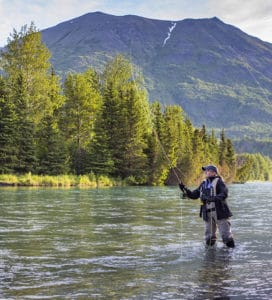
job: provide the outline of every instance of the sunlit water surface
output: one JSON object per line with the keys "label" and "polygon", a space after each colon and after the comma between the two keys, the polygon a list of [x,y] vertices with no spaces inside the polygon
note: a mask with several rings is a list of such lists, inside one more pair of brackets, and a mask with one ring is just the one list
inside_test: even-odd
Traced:
{"label": "sunlit water surface", "polygon": [[272,259],[271,250],[272,198],[272,183],[248,183],[240,185],[230,185],[229,203],[234,215],[231,221],[237,247],[229,250],[219,240],[215,248],[206,249],[203,240],[203,223],[199,216],[199,202],[181,199],[179,190],[175,187],[154,188],[150,187],[142,187],[95,189],[30,189],[0,188],[0,299],[200,299],[272,299]]}

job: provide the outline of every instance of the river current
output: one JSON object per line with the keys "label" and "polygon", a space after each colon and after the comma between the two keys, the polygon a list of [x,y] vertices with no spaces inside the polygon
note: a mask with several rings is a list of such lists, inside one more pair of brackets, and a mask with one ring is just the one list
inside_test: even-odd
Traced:
{"label": "river current", "polygon": [[206,248],[203,238],[204,228],[203,222],[199,217],[199,200],[183,200],[177,187],[132,187],[93,189],[0,188],[0,299],[200,299],[272,299],[272,257],[271,253],[272,195],[272,183],[247,183],[245,184],[229,185],[229,205],[233,213],[231,223],[236,245],[235,249],[229,249],[221,242],[219,237],[215,247]]}

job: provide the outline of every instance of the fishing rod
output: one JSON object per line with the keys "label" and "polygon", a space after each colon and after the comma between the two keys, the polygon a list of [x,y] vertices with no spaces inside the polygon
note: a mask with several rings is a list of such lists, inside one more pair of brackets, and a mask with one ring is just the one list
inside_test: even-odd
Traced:
{"label": "fishing rod", "polygon": [[180,171],[181,172],[176,166],[173,166],[173,165],[165,150],[165,149],[160,140],[156,129],[154,126],[154,131],[155,135],[160,147],[162,152],[166,159],[168,163],[170,170],[173,170],[173,172],[177,179],[180,184],[181,182],[181,180],[176,171],[176,169]]}

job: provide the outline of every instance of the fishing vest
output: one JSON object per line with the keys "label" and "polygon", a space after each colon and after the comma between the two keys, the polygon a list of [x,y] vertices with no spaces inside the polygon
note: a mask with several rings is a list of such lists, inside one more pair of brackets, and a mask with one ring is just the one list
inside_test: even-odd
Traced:
{"label": "fishing vest", "polygon": [[[219,177],[215,177],[211,183],[208,179],[204,180],[201,186],[200,193],[200,199],[203,194],[210,196],[216,196],[216,186],[219,179]],[[209,202],[211,203],[206,203],[206,209],[209,210],[215,209],[215,202]]]}

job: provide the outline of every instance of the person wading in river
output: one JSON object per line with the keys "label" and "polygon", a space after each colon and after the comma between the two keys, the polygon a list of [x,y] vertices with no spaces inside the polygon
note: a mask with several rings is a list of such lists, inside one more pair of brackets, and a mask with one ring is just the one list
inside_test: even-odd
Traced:
{"label": "person wading in river", "polygon": [[202,182],[198,188],[192,191],[187,188],[184,184],[180,183],[179,185],[180,189],[184,192],[184,196],[192,199],[196,199],[200,198],[202,202],[200,209],[200,217],[202,216],[205,223],[205,236],[206,244],[210,246],[214,245],[216,241],[216,232],[218,227],[221,236],[224,243],[229,247],[234,248],[235,244],[231,230],[231,225],[228,218],[232,216],[232,214],[230,210],[226,201],[228,194],[228,190],[222,178],[218,175],[218,171],[216,166],[212,165],[202,167],[202,170],[205,171],[206,179]]}

